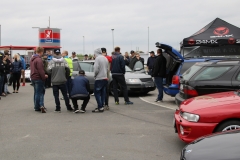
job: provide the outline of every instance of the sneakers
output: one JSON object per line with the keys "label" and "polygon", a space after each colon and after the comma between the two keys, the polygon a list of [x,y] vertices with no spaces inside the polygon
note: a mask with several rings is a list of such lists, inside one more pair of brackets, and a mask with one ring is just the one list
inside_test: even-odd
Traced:
{"label": "sneakers", "polygon": [[64,97],[63,97],[61,98],[60,99],[60,100],[64,100]]}
{"label": "sneakers", "polygon": [[25,86],[25,83],[22,83],[22,86]]}
{"label": "sneakers", "polygon": [[127,102],[125,102],[125,105],[132,105],[134,103],[130,101]]}
{"label": "sneakers", "polygon": [[99,113],[104,112],[103,106],[102,108],[98,109],[99,108],[96,108],[91,112],[95,113]]}
{"label": "sneakers", "polygon": [[116,101],[115,104],[118,105],[119,105],[119,102]]}
{"label": "sneakers", "polygon": [[74,109],[74,113],[79,113],[80,112],[79,109]]}
{"label": "sneakers", "polygon": [[105,105],[104,108],[104,110],[109,110],[109,106],[107,105]]}
{"label": "sneakers", "polygon": [[59,109],[57,109],[53,112],[60,113],[61,113],[61,110]]}
{"label": "sneakers", "polygon": [[41,106],[43,107],[40,107],[41,113],[46,113],[45,107]]}
{"label": "sneakers", "polygon": [[86,111],[87,110],[80,109],[79,112],[81,113],[85,113]]}
{"label": "sneakers", "polygon": [[155,102],[164,102],[162,100],[156,99]]}

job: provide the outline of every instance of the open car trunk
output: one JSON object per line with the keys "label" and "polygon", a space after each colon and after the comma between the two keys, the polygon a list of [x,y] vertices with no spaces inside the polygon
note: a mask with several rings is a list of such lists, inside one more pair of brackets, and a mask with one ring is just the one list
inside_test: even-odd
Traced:
{"label": "open car trunk", "polygon": [[163,49],[164,49],[165,52],[163,54],[164,57],[166,58],[167,62],[166,66],[167,70],[166,80],[164,84],[165,85],[170,85],[172,81],[173,76],[175,75],[179,67],[184,60],[184,59],[180,53],[170,46],[163,44],[156,43],[156,47]]}

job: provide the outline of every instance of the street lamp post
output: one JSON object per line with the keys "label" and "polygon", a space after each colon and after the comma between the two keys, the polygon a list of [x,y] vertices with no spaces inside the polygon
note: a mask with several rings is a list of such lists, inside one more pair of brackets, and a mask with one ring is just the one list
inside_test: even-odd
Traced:
{"label": "street lamp post", "polygon": [[84,39],[84,35],[83,37],[83,54],[85,54],[85,48]]}
{"label": "street lamp post", "polygon": [[0,26],[0,47],[1,45],[1,24]]}
{"label": "street lamp post", "polygon": [[149,26],[148,28],[148,54],[149,52]]}
{"label": "street lamp post", "polygon": [[110,29],[112,30],[112,34],[113,46],[113,52],[114,50],[114,29]]}

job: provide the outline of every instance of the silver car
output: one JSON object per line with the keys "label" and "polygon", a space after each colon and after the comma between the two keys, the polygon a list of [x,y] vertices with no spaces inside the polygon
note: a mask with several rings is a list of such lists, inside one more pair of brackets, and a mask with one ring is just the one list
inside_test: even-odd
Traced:
{"label": "silver car", "polygon": [[[131,92],[143,93],[146,94],[151,91],[155,90],[156,87],[151,76],[144,73],[132,71],[128,66],[125,66],[126,70],[125,77],[128,91]],[[73,62],[73,77],[77,76],[80,69],[84,70],[85,72],[86,77],[89,79],[90,86],[90,90],[93,91],[94,87],[94,81],[95,83],[94,74],[94,60],[89,60],[91,61],[81,61]],[[113,94],[113,87],[112,78],[110,78],[109,82],[109,86],[111,94]],[[141,67],[140,65],[136,63],[136,71],[143,69],[143,64]],[[118,86],[118,91],[119,95],[122,95],[122,91],[120,86]]]}

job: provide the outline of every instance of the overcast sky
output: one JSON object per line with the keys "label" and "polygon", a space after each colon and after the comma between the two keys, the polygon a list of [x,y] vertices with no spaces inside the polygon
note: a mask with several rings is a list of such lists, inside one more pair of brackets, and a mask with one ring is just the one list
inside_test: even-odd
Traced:
{"label": "overcast sky", "polygon": [[13,45],[38,46],[38,29],[32,29],[32,27],[39,27],[44,28],[49,26],[49,15],[51,20],[50,27],[57,28],[61,28],[61,45],[63,50],[74,51],[78,53],[83,53],[83,35],[85,38],[85,53],[92,53],[95,48],[106,47],[109,54],[113,49],[112,29],[114,29],[114,46],[120,46],[122,52],[138,49],[147,53],[148,49],[148,26],[149,28],[149,51],[153,50],[156,51],[155,42],[160,42],[168,44],[179,50],[179,44],[183,38],[188,37],[196,32],[216,18],[218,17],[236,26],[240,27],[240,17],[239,12],[240,0],[174,0],[83,0],[7,0],[1,0],[0,18],[1,32],[1,45]]}

